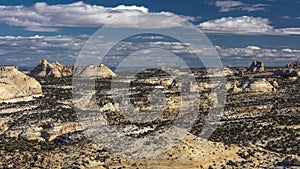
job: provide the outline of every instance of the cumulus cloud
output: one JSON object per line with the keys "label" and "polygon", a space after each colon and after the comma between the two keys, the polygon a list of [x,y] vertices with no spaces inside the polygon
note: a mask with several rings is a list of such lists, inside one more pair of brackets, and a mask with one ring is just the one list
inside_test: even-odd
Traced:
{"label": "cumulus cloud", "polygon": [[277,31],[284,34],[289,34],[300,35],[300,28],[283,28],[278,30]]}
{"label": "cumulus cloud", "polygon": [[[107,7],[87,4],[83,2],[78,2],[70,4],[65,4],[49,5],[43,2],[40,2],[30,7],[20,5],[18,6],[0,6],[0,24],[5,24],[11,26],[17,26],[29,31],[46,32],[53,32],[58,31],[60,27],[99,27],[108,24],[112,27],[137,28],[168,28],[180,26],[185,26],[188,21],[195,21],[197,18],[186,16],[182,16],[169,12],[149,12],[148,8],[141,6],[128,6],[122,5],[115,7]],[[225,17],[200,23],[199,26],[204,32],[220,33],[243,34],[264,34],[283,35],[290,34],[299,35],[299,28],[288,28],[276,29],[270,25],[270,21],[266,18],[246,16],[239,17]],[[245,4],[239,1],[217,1],[216,3],[225,10],[230,10],[233,8],[241,8],[241,6],[246,9]]]}
{"label": "cumulus cloud", "polygon": [[40,2],[31,7],[21,6],[0,6],[0,23],[12,26],[24,27],[26,30],[35,31],[50,32],[57,31],[57,27],[65,26],[92,27],[99,27],[107,24],[111,24],[111,26],[123,27],[146,28],[159,28],[174,27],[182,25],[189,20],[193,20],[193,17],[180,17],[180,16],[170,12],[158,12],[160,13],[149,12],[147,8],[142,6],[126,6],[122,5],[115,7],[106,7],[86,4],[82,2],[78,2],[70,4],[65,4],[49,5],[43,2]]}
{"label": "cumulus cloud", "polygon": [[216,47],[216,48],[223,63],[223,65],[228,66],[245,66],[250,64],[253,59],[257,59],[261,60],[268,66],[283,66],[288,63],[294,61],[296,61],[300,59],[300,50],[298,49],[290,49],[288,48],[284,49],[264,48],[257,46],[251,46],[235,48],[228,48],[217,46]]}
{"label": "cumulus cloud", "polygon": [[[0,60],[1,64],[9,64],[21,66],[34,66],[43,58],[53,61],[57,60],[65,64],[71,65],[75,63],[81,49],[86,41],[89,37],[85,35],[75,36],[41,36],[37,35],[35,36],[26,37],[20,36],[0,36]],[[229,64],[234,65],[233,63],[241,63],[244,65],[250,63],[253,58],[259,58],[265,61],[267,60],[271,63],[279,65],[282,65],[281,61],[291,62],[291,61],[300,59],[300,49],[283,48],[279,49],[265,48],[254,45],[236,48],[227,48],[219,46],[214,46],[225,65]],[[126,41],[121,42],[118,46],[116,46],[114,51],[108,55],[109,59],[107,63],[112,60],[114,61],[120,59],[133,51],[138,51],[143,50],[148,53],[153,48],[163,49],[167,51],[170,51],[177,55],[183,56],[184,59],[192,61],[197,59],[199,57],[195,55],[193,51],[186,47],[190,44],[183,44],[179,42],[171,41],[164,41],[163,37],[155,37],[156,41],[151,41],[154,39],[148,39],[149,41],[142,43],[137,43]],[[206,48],[199,48],[197,52],[198,52],[204,56],[208,55],[212,52]],[[93,54],[97,55],[97,49],[91,49],[91,52],[96,52]],[[149,38],[153,38],[153,36],[149,36]]]}
{"label": "cumulus cloud", "polygon": [[[62,63],[71,65],[75,63],[83,46],[90,37],[86,35],[74,36],[43,36],[38,35],[29,37],[17,36],[0,36],[0,63],[5,64],[23,66],[35,66],[41,59],[45,58],[48,60],[53,61],[57,60]],[[103,60],[103,62],[111,66],[117,66],[115,62],[134,52],[142,50],[149,53],[153,49],[161,49],[181,55],[186,55],[186,59],[195,59],[192,51],[185,44],[175,41],[166,41],[165,37],[161,36],[151,36],[153,35],[143,36],[138,35],[132,38],[133,42],[129,41],[122,41],[108,53],[108,60]],[[102,51],[99,49],[99,45],[88,45],[87,48],[89,56],[90,57],[97,59]],[[114,43],[108,41],[105,45],[112,47]],[[101,37],[96,40],[103,41]],[[210,52],[207,50],[203,49],[203,52]],[[136,41],[136,39],[144,40],[142,41]]]}
{"label": "cumulus cloud", "polygon": [[255,11],[265,10],[268,5],[266,4],[246,4],[240,1],[228,0],[223,0],[221,1],[217,1],[216,0],[215,5],[220,8],[220,12],[226,12],[238,10],[246,11],[250,12]]}
{"label": "cumulus cloud", "polygon": [[76,59],[78,55],[80,50],[84,44],[88,37],[86,36],[75,36],[77,37],[69,36],[41,36],[38,35],[34,36],[25,37],[21,36],[0,36],[0,53],[0,60],[1,64],[11,64],[21,66],[32,66],[36,64],[43,58],[45,58],[51,61],[58,60],[64,63],[69,64],[73,64]]}
{"label": "cumulus cloud", "polygon": [[236,57],[234,56],[243,57],[250,57],[269,58],[275,58],[280,57],[278,58],[285,57],[291,57],[299,59],[300,57],[300,50],[296,49],[287,49],[289,48],[283,49],[278,49],[262,48],[258,46],[248,46],[244,48],[225,48],[218,46],[216,48],[218,52],[221,57]]}
{"label": "cumulus cloud", "polygon": [[289,28],[275,29],[274,27],[270,25],[270,21],[268,19],[259,17],[246,16],[243,16],[239,17],[224,17],[219,19],[211,20],[204,22],[200,23],[199,26],[202,30],[206,32],[217,33],[241,34],[258,34],[277,35],[285,35],[292,34],[296,35],[300,34],[300,28]]}
{"label": "cumulus cloud", "polygon": [[270,33],[273,31],[273,27],[268,24],[270,23],[268,19],[258,17],[258,18],[247,16],[242,16],[240,17],[225,17],[218,19],[207,21],[199,24],[199,27],[205,31],[212,32],[227,33],[248,34]]}

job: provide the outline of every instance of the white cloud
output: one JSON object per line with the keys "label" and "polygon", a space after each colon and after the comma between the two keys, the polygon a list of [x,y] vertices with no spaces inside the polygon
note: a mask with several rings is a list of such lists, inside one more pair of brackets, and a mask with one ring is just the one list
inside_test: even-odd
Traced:
{"label": "white cloud", "polygon": [[300,28],[284,28],[277,30],[281,33],[285,34],[289,34],[300,35]]}
{"label": "white cloud", "polygon": [[31,7],[19,6],[0,6],[0,23],[13,26],[23,27],[27,30],[49,32],[57,31],[57,27],[66,26],[74,27],[72,26],[85,27],[99,27],[109,23],[114,26],[123,27],[146,28],[158,28],[173,27],[183,25],[186,21],[194,19],[191,17],[181,17],[173,13],[167,12],[158,12],[160,13],[149,12],[146,7],[128,6],[121,5],[116,7],[106,7],[86,4],[82,2],[78,2],[70,4],[49,5],[43,2],[40,2]]}
{"label": "white cloud", "polygon": [[219,46],[217,46],[216,49],[221,57],[232,57],[236,56],[241,57],[256,57],[268,59],[274,58],[289,57],[300,58],[300,50],[296,49],[277,49],[263,48],[256,46],[250,46],[243,48],[223,48]]}
{"label": "white cloud", "polygon": [[284,16],[280,17],[283,19],[290,19],[290,16]]}
{"label": "white cloud", "polygon": [[[0,60],[1,64],[10,64],[22,66],[23,65],[30,66],[34,66],[43,58],[53,61],[57,60],[65,64],[74,64],[83,45],[89,37],[85,35],[77,36],[41,36],[37,35],[35,36],[26,37],[20,36],[0,36]],[[265,48],[255,45],[253,45],[242,48],[227,48],[219,46],[215,46],[221,58],[225,63],[236,62],[246,62],[246,65],[253,58],[259,58],[263,60],[269,60],[281,66],[281,62],[275,61],[285,59],[287,62],[300,59],[300,49],[293,49],[287,48],[279,49]],[[166,41],[162,41],[158,37],[157,41],[141,43],[125,42],[121,42],[109,56],[109,61],[114,61],[120,59],[133,51],[144,50],[145,54],[150,53],[151,49],[154,48],[163,49],[185,57],[187,60],[191,60],[195,59],[192,54],[195,53],[185,46],[190,44],[183,44],[179,42]],[[200,48],[197,52],[204,56],[210,55],[211,53],[210,49],[204,48]],[[99,56],[97,49],[91,48],[91,55]]]}
{"label": "white cloud", "polygon": [[[5,24],[11,26],[23,27],[25,30],[41,32],[53,32],[58,31],[60,27],[100,27],[109,23],[111,27],[152,28],[167,28],[180,26],[184,26],[189,21],[197,20],[197,17],[182,16],[169,12],[149,12],[148,8],[141,6],[126,6],[122,5],[115,7],[106,7],[95,5],[90,5],[83,2],[78,2],[70,4],[64,4],[50,5],[40,2],[30,7],[20,5],[18,6],[0,6],[0,24]],[[276,29],[270,25],[270,21],[266,18],[246,16],[242,16],[240,17],[225,17],[200,23],[199,26],[204,32],[237,34],[257,34],[280,35],[285,35],[287,34],[300,35],[300,28],[286,28]],[[248,9],[250,12],[250,7],[239,1],[217,1],[218,6],[224,10],[230,10],[234,8]]]}
{"label": "white cloud", "polygon": [[73,63],[78,55],[80,50],[84,44],[88,37],[82,36],[75,36],[77,37],[69,36],[60,36],[62,35],[54,36],[41,36],[38,35],[34,36],[25,37],[21,36],[0,36],[0,48],[2,49],[0,52],[0,60],[1,64],[8,64],[34,66],[40,59],[45,58],[53,61],[57,60],[61,61],[65,63],[73,64]]}
{"label": "white cloud", "polygon": [[294,49],[284,48],[286,49],[282,49],[282,52],[293,53],[300,53],[300,50]]}
{"label": "white cloud", "polygon": [[216,0],[215,5],[220,8],[220,12],[227,12],[231,11],[240,10],[251,12],[254,11],[265,10],[268,5],[266,4],[246,4],[240,1],[228,0],[223,0],[221,1],[217,1]]}
{"label": "white cloud", "polygon": [[300,33],[300,28],[287,28],[275,29],[272,25],[271,27],[269,19],[258,17],[246,16],[242,16],[240,17],[224,17],[219,19],[211,20],[204,22],[200,23],[199,26],[204,32],[218,33],[239,34],[246,34],[250,35],[252,34],[273,35],[299,35]]}
{"label": "white cloud", "polygon": [[207,32],[225,33],[242,34],[253,34],[270,33],[273,31],[273,27],[269,25],[269,20],[267,19],[258,17],[258,18],[247,16],[243,16],[239,17],[225,17],[218,19],[207,21],[199,24],[199,27],[203,30]]}
{"label": "white cloud", "polygon": [[249,46],[245,48],[248,48],[246,49],[257,50],[261,50],[261,48],[257,46]]}

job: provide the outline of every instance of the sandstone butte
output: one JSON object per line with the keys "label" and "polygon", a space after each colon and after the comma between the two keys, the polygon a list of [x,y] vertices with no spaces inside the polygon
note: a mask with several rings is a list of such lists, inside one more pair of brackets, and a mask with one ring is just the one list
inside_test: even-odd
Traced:
{"label": "sandstone butte", "polygon": [[18,98],[30,96],[43,93],[42,92],[42,88],[38,81],[37,82],[34,78],[30,77],[19,71],[18,71],[17,67],[13,66],[1,66],[0,69],[0,101]]}
{"label": "sandstone butte", "polygon": [[58,78],[67,76],[71,76],[73,73],[73,69],[71,66],[67,66],[63,65],[58,62],[57,61],[53,63],[49,63],[47,60],[43,59],[30,73],[30,76],[37,77],[53,77]]}
{"label": "sandstone butte", "polygon": [[[58,62],[50,63],[46,60],[44,59],[30,72],[30,76],[35,77],[40,77],[44,78],[45,77],[58,78],[62,77],[71,76],[73,75],[73,66],[67,66],[63,65]],[[109,68],[103,64],[99,65],[77,66],[76,67],[75,74],[79,77],[100,77],[104,78],[116,76],[116,74]]]}
{"label": "sandstone butte", "polygon": [[101,66],[97,65],[91,65],[85,66],[79,67],[81,66],[76,67],[75,73],[77,77],[103,77],[101,78],[113,77],[117,75],[109,68],[103,64],[99,65]]}

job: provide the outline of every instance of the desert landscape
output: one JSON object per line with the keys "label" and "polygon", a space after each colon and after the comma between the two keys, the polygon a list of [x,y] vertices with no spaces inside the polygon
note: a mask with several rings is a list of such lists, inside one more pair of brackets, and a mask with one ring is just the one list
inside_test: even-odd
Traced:
{"label": "desert landscape", "polygon": [[0,169],[300,169],[300,7],[300,0],[163,0],[55,0],[1,0],[0,5]]}
{"label": "desert landscape", "polygon": [[[259,60],[255,60],[246,67],[235,67],[225,68],[221,73],[209,78],[205,68],[191,68],[192,76],[196,77],[196,82],[188,85],[177,82],[163,69],[142,69],[132,80],[122,81],[116,77],[121,77],[122,72],[115,72],[104,65],[89,65],[81,68],[77,72],[77,82],[84,84],[88,81],[94,83],[96,87],[83,97],[93,98],[77,100],[74,96],[74,66],[65,66],[57,62],[51,63],[44,59],[31,71],[21,71],[15,66],[1,66],[0,77],[0,168],[125,168],[250,168],[300,168],[300,121],[299,90],[300,62],[295,62],[279,67],[269,67]],[[187,101],[184,106],[178,104],[180,100],[179,94],[187,89],[191,96],[196,93],[199,101],[195,122],[187,134],[169,149],[151,157],[137,158],[133,156],[110,152],[104,147],[100,146],[94,138],[88,136],[85,132],[90,126],[84,122],[99,126],[118,125],[128,129],[123,132],[131,137],[140,138],[166,130],[178,115],[179,109],[188,110],[191,106],[193,97],[186,97]],[[149,111],[149,96],[153,90],[161,89],[166,98],[166,105],[163,112],[156,119],[144,123],[126,117],[120,113],[122,105],[112,98],[114,92],[119,93],[121,89],[111,87],[112,82],[117,83],[127,83],[129,87],[129,100],[134,106],[131,113],[142,110]],[[216,107],[217,97],[221,94],[225,95],[224,111],[210,138],[200,137],[209,109]],[[99,110],[103,116],[96,125],[87,119],[82,120],[76,109],[87,111]],[[210,79],[224,77],[225,83],[221,86],[216,85]],[[176,68],[168,68],[175,72],[181,70]],[[224,90],[213,90],[220,87]]]}

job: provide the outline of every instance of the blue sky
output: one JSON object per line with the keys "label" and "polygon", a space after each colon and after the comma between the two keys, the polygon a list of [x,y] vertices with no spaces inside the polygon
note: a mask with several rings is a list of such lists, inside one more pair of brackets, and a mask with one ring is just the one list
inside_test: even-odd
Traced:
{"label": "blue sky", "polygon": [[[12,64],[22,66],[32,66],[37,64],[41,58],[45,58],[51,61],[57,60],[65,64],[74,64],[79,52],[87,39],[102,26],[110,22],[109,18],[120,17],[124,17],[117,26],[149,28],[155,25],[164,25],[165,27],[179,26],[188,21],[192,23],[206,34],[218,52],[224,65],[237,66],[247,66],[252,59],[260,59],[270,66],[281,66],[292,61],[299,60],[300,56],[300,11],[300,0],[196,0],[187,0],[183,1],[169,0],[130,0],[123,1],[117,0],[105,0],[97,1],[93,0],[83,1],[66,0],[62,1],[53,0],[49,1],[16,0],[12,1],[0,1],[0,64]],[[134,19],[135,24],[131,23]]]}

